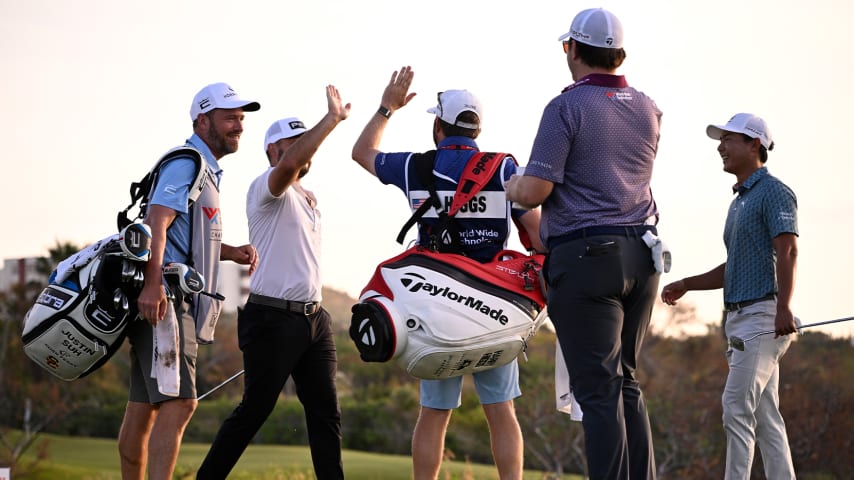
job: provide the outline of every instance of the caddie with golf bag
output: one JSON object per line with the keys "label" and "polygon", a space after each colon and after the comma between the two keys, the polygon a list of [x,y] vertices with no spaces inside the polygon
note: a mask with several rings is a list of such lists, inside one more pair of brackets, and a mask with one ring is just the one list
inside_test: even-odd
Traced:
{"label": "caddie with golf bag", "polygon": [[412,440],[414,478],[437,478],[444,450],[444,438],[452,410],[460,406],[463,375],[470,373],[489,424],[493,451],[506,453],[494,456],[500,478],[521,477],[523,442],[512,401],[520,395],[517,357],[545,317],[539,273],[543,257],[504,251],[513,219],[536,251],[544,251],[538,237],[539,210],[514,209],[505,197],[504,183],[516,170],[516,160],[507,153],[480,151],[475,141],[480,132],[483,112],[479,98],[464,89],[439,92],[436,105],[427,111],[434,115],[432,132],[436,149],[422,153],[383,153],[378,149],[382,134],[393,113],[410,102],[416,94],[408,91],[414,75],[409,66],[393,73],[383,93],[379,108],[367,124],[353,148],[353,159],[384,184],[392,184],[401,189],[413,214],[397,238],[401,244],[409,227],[418,224],[418,245],[380,264],[352,311],[350,334],[364,361],[397,361],[421,382],[421,409]]}
{"label": "caddie with golf bag", "polygon": [[[128,338],[131,345],[131,373],[129,399],[119,436],[119,447],[123,478],[143,478],[147,468],[150,478],[171,478],[185,428],[197,406],[196,365],[198,345],[213,342],[215,326],[220,314],[222,296],[216,294],[220,261],[227,260],[250,266],[250,274],[258,261],[252,245],[233,246],[222,244],[223,220],[219,202],[219,183],[222,172],[219,163],[224,156],[237,151],[245,114],[260,109],[258,102],[244,100],[226,83],[216,83],[205,86],[194,96],[189,112],[194,134],[181,146],[167,154],[168,159],[157,163],[150,190],[140,204],[140,217],[151,229],[151,256],[144,271],[144,282],[137,301],[140,316],[146,321],[132,322],[128,329]],[[189,290],[205,287],[197,294],[177,297],[171,302],[163,285],[163,278],[173,276]],[[192,266],[199,275],[194,274],[170,263]],[[137,192],[131,190],[132,201],[136,201]]]}

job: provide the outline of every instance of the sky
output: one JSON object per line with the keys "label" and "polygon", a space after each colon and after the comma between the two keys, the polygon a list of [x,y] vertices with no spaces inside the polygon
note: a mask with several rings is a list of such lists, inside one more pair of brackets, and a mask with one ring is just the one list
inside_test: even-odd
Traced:
{"label": "sky", "polygon": [[[560,1],[515,2],[490,0],[410,2],[385,0],[292,2],[202,0],[127,2],[108,0],[0,0],[0,87],[4,96],[0,126],[3,174],[0,178],[0,259],[42,256],[59,241],[82,246],[116,232],[115,214],[129,203],[128,185],[142,177],[162,154],[192,135],[189,107],[194,94],[206,84],[226,81],[244,98],[260,101],[261,111],[247,113],[239,151],[220,160],[224,171],[221,197],[225,244],[248,243],[244,198],[250,182],[267,167],[262,145],[265,129],[276,119],[297,115],[310,127],[326,113],[325,86],[333,83],[353,109],[315,154],[312,170],[302,183],[317,195],[323,219],[323,283],[357,297],[378,263],[403,251],[394,238],[410,215],[402,192],[382,184],[350,159],[352,145],[376,109],[391,73],[405,64],[413,66],[415,99],[392,116],[380,146],[382,151],[424,151],[432,148],[430,108],[438,91],[462,87],[478,94],[484,105],[483,131],[477,142],[482,150],[510,152],[525,166],[544,105],[572,82],[558,38],[568,30],[573,16],[584,8],[607,7],[624,25],[627,59],[619,71],[631,85],[653,98],[663,112],[660,144],[651,185],[660,211],[659,234],[673,251],[673,266],[660,285],[714,268],[725,260],[722,232],[734,177],[724,172],[716,143],[704,134],[708,123],[722,124],[738,111],[759,114],[768,122],[776,145],[766,166],[797,193],[799,209],[799,261],[793,309],[804,324],[853,316],[851,287],[854,196],[848,194],[854,172],[848,141],[854,96],[847,94],[854,67],[849,50],[854,4],[837,0],[724,0],[706,4],[668,0]],[[722,292],[689,292],[684,299],[705,323],[720,321]],[[854,322],[843,322],[815,329],[839,336],[854,336]]]}

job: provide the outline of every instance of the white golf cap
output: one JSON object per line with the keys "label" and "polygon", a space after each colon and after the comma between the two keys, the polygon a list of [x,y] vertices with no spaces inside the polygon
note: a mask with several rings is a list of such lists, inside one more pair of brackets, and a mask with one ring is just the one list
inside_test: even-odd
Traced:
{"label": "white golf cap", "polygon": [[[452,125],[468,129],[478,129],[482,120],[482,106],[480,100],[472,93],[466,90],[447,90],[437,94],[438,100],[437,106],[429,108],[426,112],[437,115],[442,120]],[[475,124],[459,121],[457,121],[457,117],[462,113],[468,111],[476,114],[479,122]]]}
{"label": "white golf cap", "polygon": [[205,113],[218,108],[223,109],[228,109],[241,108],[245,111],[257,111],[261,108],[258,102],[247,100],[242,100],[237,93],[230,86],[225,83],[214,83],[204,87],[195,95],[190,111],[191,120],[195,121],[200,114]]}
{"label": "white golf cap", "polygon": [[766,149],[771,150],[774,144],[770,130],[766,122],[761,118],[755,115],[748,113],[739,113],[730,118],[726,125],[709,125],[706,130],[707,136],[718,141],[724,132],[731,132],[744,134],[752,138],[759,138],[761,143]]}
{"label": "white golf cap", "polygon": [[615,49],[623,47],[623,29],[620,21],[613,13],[601,8],[590,8],[582,11],[576,15],[571,24],[570,30],[558,38],[560,42],[570,38],[580,43],[586,44],[594,47]]}
{"label": "white golf cap", "polygon": [[306,127],[302,121],[295,117],[290,117],[275,121],[268,129],[265,136],[264,149],[266,150],[269,145],[274,143],[281,139],[289,138],[300,135],[307,131]]}

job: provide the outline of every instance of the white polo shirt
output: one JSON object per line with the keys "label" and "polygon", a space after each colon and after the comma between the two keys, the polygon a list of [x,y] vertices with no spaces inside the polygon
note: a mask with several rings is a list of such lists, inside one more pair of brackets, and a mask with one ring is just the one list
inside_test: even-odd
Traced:
{"label": "white polo shirt", "polygon": [[292,184],[277,198],[269,192],[268,180],[272,167],[253,181],[248,191],[246,208],[250,241],[255,247],[259,256],[258,266],[250,279],[250,292],[257,294],[287,300],[303,302],[320,302],[322,285],[320,270],[321,238],[320,212],[314,202],[308,202],[309,194],[297,183]]}

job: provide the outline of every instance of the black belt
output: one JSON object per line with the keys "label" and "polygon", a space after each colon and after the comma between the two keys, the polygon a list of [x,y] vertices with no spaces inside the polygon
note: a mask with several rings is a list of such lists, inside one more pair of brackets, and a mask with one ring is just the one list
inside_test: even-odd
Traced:
{"label": "black belt", "polygon": [[776,299],[776,294],[769,294],[762,297],[757,298],[740,302],[728,303],[730,302],[725,302],[724,307],[725,311],[730,312],[735,311],[753,304],[763,301],[772,300]]}
{"label": "black belt", "polygon": [[252,293],[247,297],[249,302],[272,307],[296,313],[300,313],[308,316],[313,315],[319,311],[321,307],[320,302],[302,302],[286,300]]}
{"label": "black belt", "polygon": [[548,248],[551,249],[561,244],[581,238],[600,235],[615,235],[627,237],[642,237],[648,230],[657,235],[657,228],[653,225],[609,226],[594,226],[578,229],[559,236],[549,238],[548,243]]}

